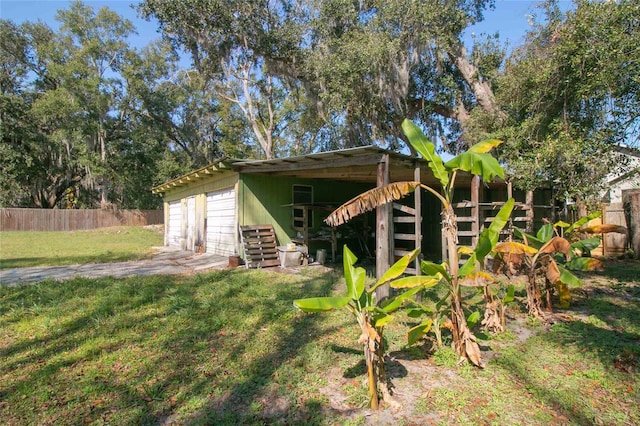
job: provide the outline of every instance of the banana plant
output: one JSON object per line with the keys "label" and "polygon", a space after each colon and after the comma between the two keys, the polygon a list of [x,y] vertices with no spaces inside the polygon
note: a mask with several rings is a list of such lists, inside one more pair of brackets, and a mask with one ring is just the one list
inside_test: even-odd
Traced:
{"label": "banana plant", "polygon": [[494,270],[498,269],[513,273],[523,269],[528,276],[527,291],[527,304],[530,315],[544,319],[544,312],[552,312],[551,295],[553,290],[558,293],[561,307],[568,307],[571,299],[569,288],[581,286],[581,280],[574,275],[571,270],[583,271],[600,270],[603,266],[600,260],[590,257],[590,252],[600,244],[601,237],[581,238],[584,233],[626,232],[626,228],[618,226],[601,226],[583,227],[592,219],[600,217],[601,213],[597,212],[581,218],[572,224],[560,221],[553,224],[547,223],[540,228],[534,237],[518,229],[513,234],[524,243],[515,242],[503,243],[495,248],[500,254],[494,263]]}
{"label": "banana plant", "polygon": [[[474,254],[459,269],[459,260],[457,248],[457,219],[452,202],[458,172],[466,172],[480,177],[487,183],[497,177],[504,178],[504,171],[495,158],[489,154],[490,150],[499,145],[501,141],[492,139],[481,142],[446,162],[436,153],[434,144],[429,141],[417,125],[405,119],[402,124],[402,128],[411,146],[427,161],[430,168],[440,185],[438,189],[413,181],[395,182],[388,185],[370,190],[354,198],[341,206],[329,215],[325,221],[331,226],[337,226],[358,215],[382,205],[399,199],[418,189],[423,189],[437,198],[442,205],[442,227],[448,254],[447,265],[441,268],[449,289],[454,350],[462,357],[481,367],[480,350],[466,322],[462,306],[462,299],[459,282],[460,277],[473,272],[491,250],[491,244],[497,242],[497,234],[490,233],[484,238],[480,238]],[[506,204],[510,204],[509,213],[514,204],[512,199]],[[497,221],[504,219],[505,224],[507,218],[499,217]]]}
{"label": "banana plant", "polygon": [[[379,389],[382,394],[384,400],[391,405],[395,404],[390,395],[387,383],[384,365],[385,351],[383,335],[384,328],[393,318],[392,313],[403,306],[404,302],[420,291],[436,284],[438,280],[424,276],[402,276],[406,269],[419,253],[419,248],[404,256],[391,266],[373,286],[367,287],[366,282],[366,272],[364,268],[354,266],[358,259],[345,244],[343,258],[344,274],[347,292],[345,296],[322,297],[299,299],[294,301],[294,306],[305,312],[320,312],[346,308],[355,318],[361,333],[358,342],[363,345],[363,350],[366,364],[371,409],[379,409]],[[375,289],[388,283],[393,288],[405,290],[394,297],[386,298],[380,302],[376,300]]]}

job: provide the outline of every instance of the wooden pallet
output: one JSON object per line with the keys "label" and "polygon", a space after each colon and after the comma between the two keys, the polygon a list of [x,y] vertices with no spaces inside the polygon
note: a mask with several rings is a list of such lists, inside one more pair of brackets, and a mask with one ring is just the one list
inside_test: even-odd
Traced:
{"label": "wooden pallet", "polygon": [[240,226],[241,238],[244,250],[245,258],[245,264],[247,268],[257,268],[275,266],[279,266],[280,264],[275,233],[273,226],[269,224],[264,225],[254,225]]}

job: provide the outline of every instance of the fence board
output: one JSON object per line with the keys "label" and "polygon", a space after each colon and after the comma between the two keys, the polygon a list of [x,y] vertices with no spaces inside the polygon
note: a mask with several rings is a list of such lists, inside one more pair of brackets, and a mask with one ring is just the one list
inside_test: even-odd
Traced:
{"label": "fence board", "polygon": [[123,210],[101,209],[41,209],[19,208],[1,208],[0,213],[0,231],[61,231],[84,230],[115,226],[140,226],[158,224],[163,224],[164,220],[163,210]]}

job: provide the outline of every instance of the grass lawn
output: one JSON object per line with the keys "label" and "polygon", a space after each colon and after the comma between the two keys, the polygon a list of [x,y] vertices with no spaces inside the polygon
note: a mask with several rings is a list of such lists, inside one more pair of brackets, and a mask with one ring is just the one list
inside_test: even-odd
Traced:
{"label": "grass lawn", "polygon": [[404,346],[406,331],[412,320],[401,316],[384,330],[389,342],[389,372],[401,410],[382,409],[375,413],[368,411],[367,390],[357,328],[347,313],[302,314],[292,307],[293,298],[329,295],[336,289],[343,292],[344,281],[332,271],[309,268],[297,274],[238,269],[188,276],[162,276],[119,279],[76,279],[60,283],[48,282],[16,288],[0,288],[0,425],[47,424],[209,424],[224,425],[253,424],[356,425],[360,424],[511,425],[627,425],[640,424],[640,284],[638,262],[615,262],[604,272],[589,276],[585,288],[575,293],[572,308],[562,311],[563,320],[546,329],[525,317],[523,289],[517,291],[517,302],[509,306],[510,331],[481,343],[487,367],[482,370],[457,363],[449,350],[429,352],[426,344],[411,348]]}
{"label": "grass lawn", "polygon": [[150,256],[154,252],[150,247],[163,245],[163,235],[156,230],[139,227],[112,227],[85,231],[53,232],[19,231],[10,231],[0,232],[0,268],[12,268],[34,266],[50,266],[91,263],[101,263],[142,259]]}

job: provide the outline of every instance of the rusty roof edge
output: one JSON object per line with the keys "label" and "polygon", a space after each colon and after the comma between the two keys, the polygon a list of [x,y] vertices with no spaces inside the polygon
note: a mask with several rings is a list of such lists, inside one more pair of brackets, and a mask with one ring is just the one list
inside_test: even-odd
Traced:
{"label": "rusty roof edge", "polygon": [[388,154],[396,159],[408,161],[412,161],[417,160],[426,164],[425,160],[392,151],[372,145],[356,147],[338,150],[326,151],[302,155],[290,157],[265,160],[236,160],[231,163],[231,167],[235,169],[242,167],[248,167],[255,166],[256,168],[262,165],[271,165],[281,163],[286,163],[297,162],[305,160],[321,160],[326,157],[337,156],[345,157],[363,155],[366,153],[373,153]]}

